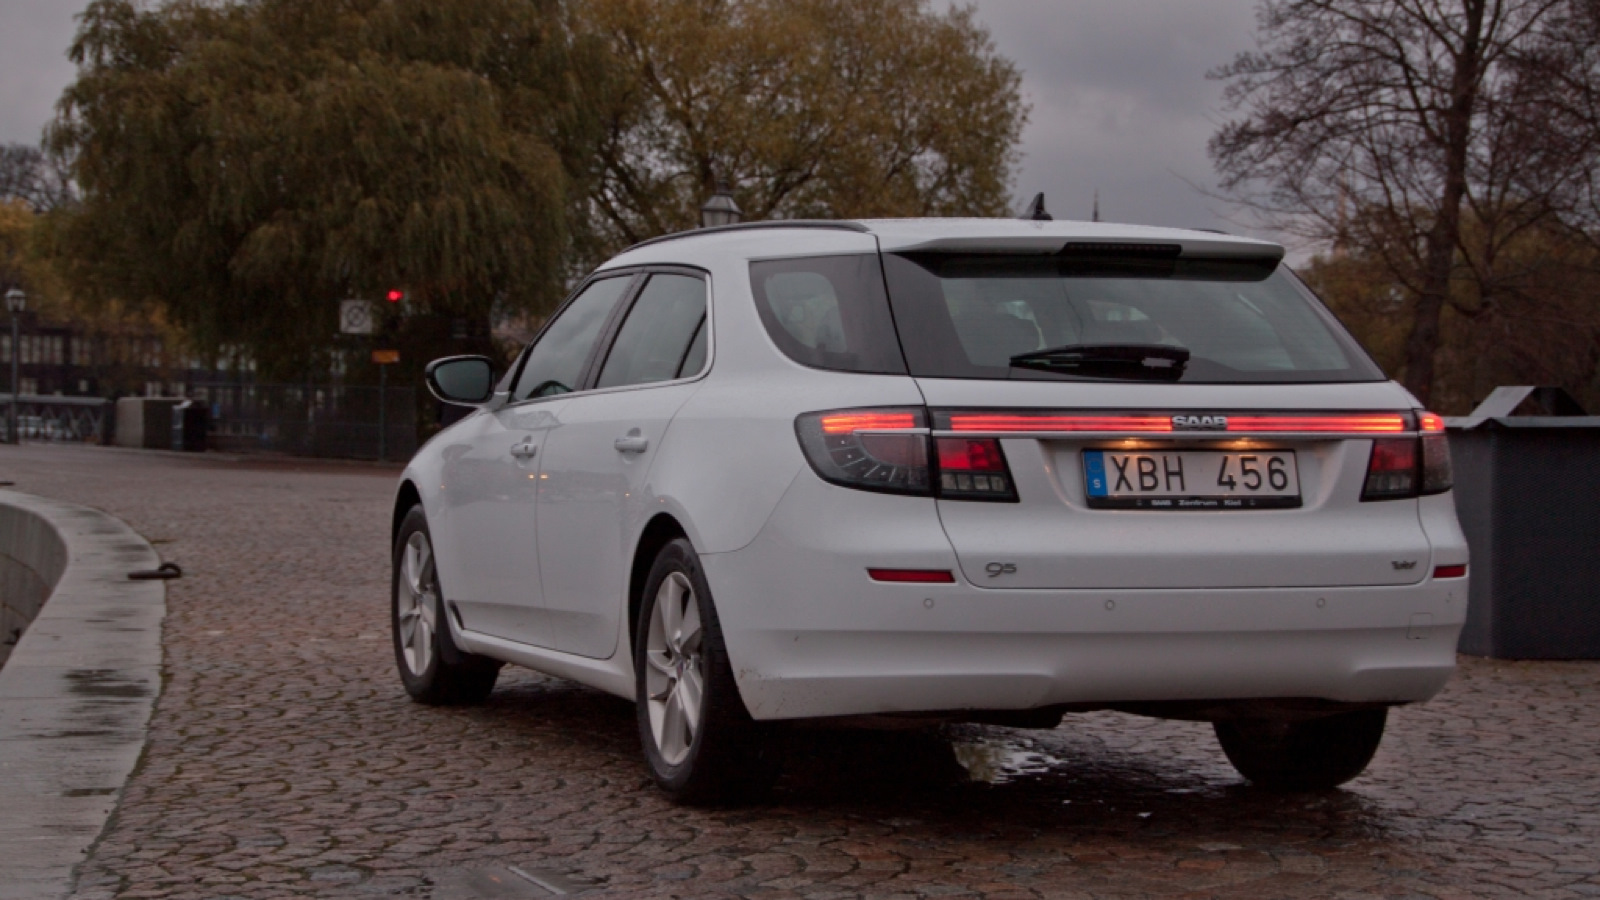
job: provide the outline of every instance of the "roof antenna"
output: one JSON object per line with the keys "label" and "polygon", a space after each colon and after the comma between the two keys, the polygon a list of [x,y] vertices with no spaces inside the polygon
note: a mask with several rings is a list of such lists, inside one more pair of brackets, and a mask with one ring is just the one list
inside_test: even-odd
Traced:
{"label": "roof antenna", "polygon": [[1099,204],[1098,189],[1095,189],[1094,193],[1092,213],[1092,217],[1091,221],[1097,223],[1101,221]]}
{"label": "roof antenna", "polygon": [[1024,220],[1041,221],[1052,221],[1053,217],[1045,209],[1044,192],[1039,192],[1031,202],[1027,210],[1020,218]]}

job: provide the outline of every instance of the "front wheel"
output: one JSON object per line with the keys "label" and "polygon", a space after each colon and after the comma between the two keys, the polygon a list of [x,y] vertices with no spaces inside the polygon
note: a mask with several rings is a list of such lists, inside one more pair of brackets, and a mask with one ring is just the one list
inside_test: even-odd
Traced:
{"label": "front wheel", "polygon": [[647,579],[634,645],[638,723],[647,763],[657,784],[676,802],[694,804],[737,802],[762,796],[777,778],[778,767],[767,731],[749,717],[735,684],[710,591],[696,555],[688,541],[680,538],[667,544],[659,553]]}
{"label": "front wheel", "polygon": [[1355,778],[1366,768],[1381,741],[1386,722],[1387,709],[1372,708],[1301,721],[1260,720],[1215,721],[1215,731],[1228,760],[1247,780],[1267,789],[1299,791],[1330,789]]}
{"label": "front wheel", "polygon": [[391,623],[396,660],[404,687],[414,700],[432,705],[469,705],[481,702],[492,692],[501,665],[496,661],[462,651],[453,643],[447,622],[427,522],[420,505],[408,511],[397,536],[393,562]]}

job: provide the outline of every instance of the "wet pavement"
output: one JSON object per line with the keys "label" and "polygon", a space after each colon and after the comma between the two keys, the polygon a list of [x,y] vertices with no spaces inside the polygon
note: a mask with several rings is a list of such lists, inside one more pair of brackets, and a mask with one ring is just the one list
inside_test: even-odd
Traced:
{"label": "wet pavement", "polygon": [[81,875],[75,898],[363,897],[808,897],[1600,897],[1600,663],[1497,663],[1463,658],[1460,674],[1436,701],[1392,713],[1388,735],[1368,773],[1342,790],[1307,796],[1272,795],[1242,785],[1204,724],[1164,722],[1108,713],[1070,717],[1053,732],[960,725],[939,733],[795,731],[787,736],[793,761],[770,804],[712,812],[671,806],[647,782],[629,703],[582,687],[509,668],[486,706],[460,711],[413,705],[400,689],[387,636],[387,527],[393,468],[251,461],[108,449],[32,445],[0,448],[0,478],[16,480],[16,489],[102,508],[126,520],[186,573],[168,585],[165,680],[145,755]]}

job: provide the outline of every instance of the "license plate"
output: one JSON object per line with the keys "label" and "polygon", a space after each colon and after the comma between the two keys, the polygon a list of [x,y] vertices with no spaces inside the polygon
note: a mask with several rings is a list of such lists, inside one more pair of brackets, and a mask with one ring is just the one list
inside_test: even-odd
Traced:
{"label": "license plate", "polygon": [[1082,452],[1088,505],[1093,508],[1183,510],[1291,508],[1302,506],[1294,451],[1168,451],[1164,452],[1088,450]]}

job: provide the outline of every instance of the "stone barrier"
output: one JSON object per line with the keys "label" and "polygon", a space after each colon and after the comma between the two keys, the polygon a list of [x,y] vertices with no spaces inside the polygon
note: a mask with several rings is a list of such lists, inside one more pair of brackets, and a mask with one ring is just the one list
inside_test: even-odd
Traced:
{"label": "stone barrier", "polygon": [[60,537],[44,518],[22,507],[0,505],[0,668],[4,665],[22,634],[37,615],[66,568],[67,550]]}
{"label": "stone barrier", "polygon": [[0,489],[0,587],[5,590],[7,617],[21,633],[0,671],[0,900],[63,897],[71,891],[75,870],[103,830],[144,747],[146,730],[161,683],[161,624],[165,614],[165,585],[159,581],[129,581],[128,572],[155,568],[161,561],[151,546],[123,522],[96,510]]}

